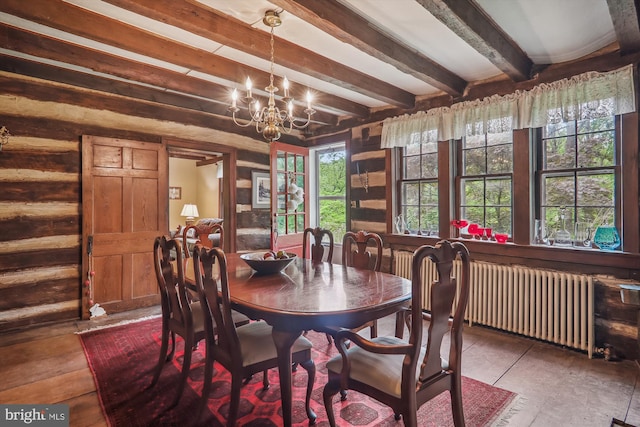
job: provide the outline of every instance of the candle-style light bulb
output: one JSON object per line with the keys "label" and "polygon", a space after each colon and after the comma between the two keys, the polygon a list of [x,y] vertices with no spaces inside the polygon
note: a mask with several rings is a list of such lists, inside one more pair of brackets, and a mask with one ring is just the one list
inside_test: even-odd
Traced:
{"label": "candle-style light bulb", "polygon": [[234,88],[233,92],[232,93],[232,107],[235,108],[236,108],[238,95],[237,91],[238,90]]}
{"label": "candle-style light bulb", "polygon": [[245,86],[246,84],[247,97],[250,98],[251,96],[252,83],[250,77],[247,77]]}
{"label": "candle-style light bulb", "polygon": [[307,101],[307,108],[310,109],[311,109],[311,106],[312,96],[310,91],[307,91],[306,99]]}
{"label": "candle-style light bulb", "polygon": [[284,97],[288,97],[289,93],[289,82],[286,76],[285,76],[283,80],[284,96]]}

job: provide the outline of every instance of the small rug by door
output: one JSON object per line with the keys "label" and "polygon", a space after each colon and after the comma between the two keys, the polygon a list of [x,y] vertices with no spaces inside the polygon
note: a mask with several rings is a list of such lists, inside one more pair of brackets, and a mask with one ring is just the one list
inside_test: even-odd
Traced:
{"label": "small rug by door", "polygon": [[[225,426],[229,401],[230,375],[218,364],[207,411],[197,423],[194,419],[204,376],[204,342],[194,354],[188,384],[178,405],[169,409],[175,395],[183,355],[183,341],[178,339],[175,359],[165,366],[158,383],[152,388],[148,388],[159,356],[161,324],[160,318],[90,331],[80,335],[88,362],[93,373],[102,408],[109,426],[147,426],[151,425],[180,426],[194,423],[208,426]],[[279,385],[277,368],[268,372],[271,386],[267,391],[262,391],[262,374],[257,374],[242,390],[238,422],[244,426],[282,426]],[[516,394],[463,376],[463,404],[467,426],[486,426],[495,423],[514,401]],[[340,426],[401,426],[394,419],[392,410],[356,392],[351,392],[344,403],[337,397],[333,408]],[[327,379],[325,363],[337,351],[333,345],[328,344],[324,335],[310,332],[308,336],[314,344],[314,355],[317,371],[312,398],[313,409],[318,416],[317,426],[328,426],[322,398],[322,390]],[[449,394],[444,393],[420,408],[418,425],[423,426],[453,426]],[[307,426],[308,422],[304,409],[304,398],[307,376],[305,370],[300,368],[293,375],[293,420],[296,425]]]}

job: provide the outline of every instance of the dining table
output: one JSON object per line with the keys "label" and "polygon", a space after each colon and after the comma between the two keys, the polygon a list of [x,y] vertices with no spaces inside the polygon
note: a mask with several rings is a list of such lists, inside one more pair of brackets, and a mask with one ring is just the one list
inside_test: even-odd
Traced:
{"label": "dining table", "polygon": [[[291,348],[296,339],[305,331],[314,330],[323,332],[329,328],[355,328],[368,322],[397,312],[411,303],[411,283],[408,279],[388,273],[365,270],[326,262],[319,262],[297,257],[282,272],[271,274],[260,274],[247,265],[237,253],[226,253],[229,289],[232,308],[252,319],[262,319],[272,326],[272,334],[277,352],[282,408],[283,426],[292,426],[292,367]],[[193,257],[185,260],[185,276],[188,283],[194,284]],[[315,421],[316,415],[312,413],[308,415],[312,425]]]}

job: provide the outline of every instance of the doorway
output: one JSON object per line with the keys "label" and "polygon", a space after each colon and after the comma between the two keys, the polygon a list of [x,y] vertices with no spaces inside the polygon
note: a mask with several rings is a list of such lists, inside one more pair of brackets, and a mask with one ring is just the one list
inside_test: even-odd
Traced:
{"label": "doorway", "polygon": [[237,152],[235,148],[218,144],[172,139],[166,139],[165,142],[169,157],[168,172],[169,194],[180,195],[180,199],[170,199],[167,207],[169,230],[175,231],[178,225],[184,225],[187,220],[187,212],[183,211],[186,205],[193,205],[197,208],[196,221],[200,218],[223,218],[224,238],[224,244],[223,251],[228,252],[236,252],[236,219],[234,209],[236,202],[236,172]]}

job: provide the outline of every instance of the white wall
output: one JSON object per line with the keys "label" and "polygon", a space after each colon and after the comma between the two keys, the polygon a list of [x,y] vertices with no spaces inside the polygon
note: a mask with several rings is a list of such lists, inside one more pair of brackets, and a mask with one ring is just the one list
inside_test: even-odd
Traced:
{"label": "white wall", "polygon": [[199,218],[221,217],[219,202],[219,180],[217,177],[217,165],[213,164],[204,166],[196,167],[196,161],[192,160],[170,157],[169,160],[169,187],[181,187],[182,196],[180,200],[169,200],[169,229],[174,230],[180,225],[184,225],[186,219],[180,215],[183,206],[188,203],[197,205],[199,213]]}

